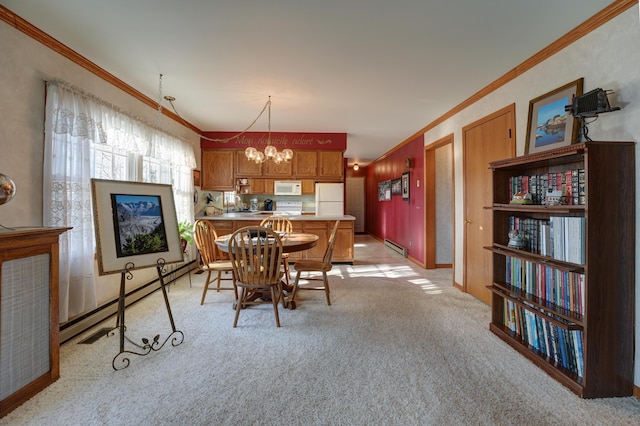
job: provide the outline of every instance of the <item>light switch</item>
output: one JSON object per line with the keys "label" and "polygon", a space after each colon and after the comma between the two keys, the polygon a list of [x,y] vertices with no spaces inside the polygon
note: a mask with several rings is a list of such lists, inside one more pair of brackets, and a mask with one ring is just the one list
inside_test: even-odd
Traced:
{"label": "light switch", "polygon": [[416,186],[419,187],[420,187],[420,180],[417,180],[416,182]]}

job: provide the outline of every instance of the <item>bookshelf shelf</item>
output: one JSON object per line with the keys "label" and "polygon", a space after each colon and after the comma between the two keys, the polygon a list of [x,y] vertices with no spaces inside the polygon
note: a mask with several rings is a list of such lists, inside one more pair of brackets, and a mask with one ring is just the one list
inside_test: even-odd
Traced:
{"label": "bookshelf shelf", "polygon": [[[493,203],[488,208],[493,214],[493,245],[485,248],[492,252],[493,265],[492,302],[490,330],[528,359],[582,398],[629,396],[633,391],[635,252],[635,144],[631,142],[610,142],[591,141],[544,152],[492,162],[493,178]],[[535,204],[509,204],[514,192],[530,192]],[[552,202],[551,190],[562,194],[562,205],[544,205]],[[517,229],[522,244],[510,244],[509,232]]]}

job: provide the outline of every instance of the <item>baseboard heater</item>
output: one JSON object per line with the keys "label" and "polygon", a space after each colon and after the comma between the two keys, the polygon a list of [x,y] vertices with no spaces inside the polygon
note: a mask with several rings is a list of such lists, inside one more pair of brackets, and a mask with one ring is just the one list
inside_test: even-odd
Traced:
{"label": "baseboard heater", "polygon": [[[103,321],[117,314],[118,304],[118,297],[87,313],[60,326],[60,342],[61,344],[84,332]],[[125,308],[160,289],[160,284],[159,279],[155,279],[129,292],[125,296]],[[167,286],[182,276],[187,274],[196,267],[195,262],[192,261],[187,264],[176,269],[164,275],[165,280],[169,275],[173,275],[172,279],[164,281]]]}
{"label": "baseboard heater", "polygon": [[396,243],[388,239],[384,239],[384,245],[400,254],[404,257],[407,257],[407,249]]}

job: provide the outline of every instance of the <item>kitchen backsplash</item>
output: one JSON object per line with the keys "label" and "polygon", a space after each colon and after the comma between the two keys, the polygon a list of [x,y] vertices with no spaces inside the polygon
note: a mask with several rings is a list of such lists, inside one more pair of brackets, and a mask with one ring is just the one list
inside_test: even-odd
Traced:
{"label": "kitchen backsplash", "polygon": [[[243,203],[250,207],[250,200],[254,198],[258,199],[258,204],[259,210],[264,210],[264,200],[269,199],[273,200],[277,209],[278,200],[302,201],[302,212],[315,212],[315,195],[285,196],[280,196],[264,194],[259,195],[253,194],[243,194],[238,196]],[[235,206],[227,206],[223,201],[223,193],[215,191],[197,191],[198,195],[198,200],[194,209],[196,216],[202,215],[206,206],[214,206],[226,212],[235,210]]]}

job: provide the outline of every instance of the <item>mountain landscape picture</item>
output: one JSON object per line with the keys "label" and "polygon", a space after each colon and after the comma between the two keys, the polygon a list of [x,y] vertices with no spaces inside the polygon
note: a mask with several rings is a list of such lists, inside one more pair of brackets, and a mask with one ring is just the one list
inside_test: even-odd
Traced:
{"label": "mountain landscape picture", "polygon": [[123,257],[169,251],[162,212],[161,197],[156,195],[143,195],[111,194],[111,199],[114,224],[114,232],[116,239],[116,253],[118,258]]}

